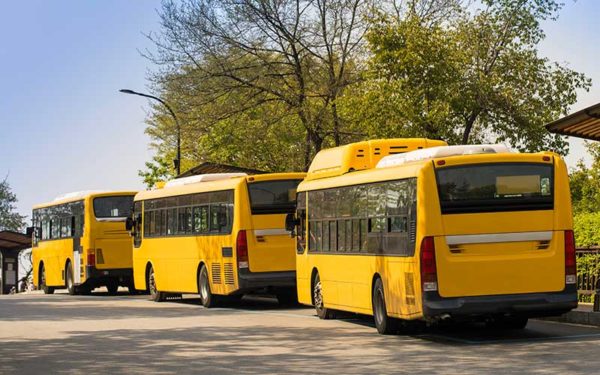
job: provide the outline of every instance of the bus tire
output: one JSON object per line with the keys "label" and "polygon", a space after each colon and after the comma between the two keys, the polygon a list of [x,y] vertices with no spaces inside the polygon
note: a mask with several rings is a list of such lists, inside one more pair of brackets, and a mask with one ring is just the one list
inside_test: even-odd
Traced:
{"label": "bus tire", "polygon": [[313,301],[317,315],[321,319],[335,319],[335,312],[331,309],[325,307],[324,305],[322,289],[322,285],[320,281],[320,276],[316,272],[313,284]]}
{"label": "bus tire", "polygon": [[397,333],[398,329],[398,320],[387,315],[387,311],[383,284],[380,278],[377,278],[374,284],[372,301],[374,321],[378,332],[385,335]]}
{"label": "bus tire", "polygon": [[147,284],[150,296],[150,299],[155,302],[162,302],[165,300],[166,296],[164,292],[162,292],[158,291],[157,286],[155,281],[155,277],[154,272],[152,267],[151,266],[148,273],[148,277]]}
{"label": "bus tire", "polygon": [[200,296],[201,302],[204,307],[209,308],[217,306],[218,302],[218,296],[212,294],[210,287],[210,283],[207,269],[205,265],[202,265],[198,278],[198,291]]}
{"label": "bus tire", "polygon": [[65,278],[65,282],[68,293],[68,294],[72,296],[77,294],[77,289],[75,285],[74,284],[74,279],[72,266],[70,260],[66,265],[65,274],[66,274]]}
{"label": "bus tire", "polygon": [[118,291],[119,285],[118,281],[114,279],[107,281],[106,287],[108,291],[108,294],[112,296],[116,295]]}
{"label": "bus tire", "polygon": [[49,287],[46,283],[46,277],[45,268],[43,264],[42,264],[40,272],[40,276],[39,287],[42,291],[43,289],[44,294],[53,294],[55,290],[55,288],[53,287]]}

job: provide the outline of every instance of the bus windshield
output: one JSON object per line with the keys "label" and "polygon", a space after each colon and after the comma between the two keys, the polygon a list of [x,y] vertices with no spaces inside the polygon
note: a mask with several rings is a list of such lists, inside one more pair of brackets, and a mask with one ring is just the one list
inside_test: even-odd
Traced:
{"label": "bus windshield", "polygon": [[93,200],[94,214],[96,218],[125,218],[130,216],[131,214],[134,196],[110,196],[108,197],[98,197]]}
{"label": "bus windshield", "polygon": [[520,163],[503,163],[501,164],[483,164],[441,168],[436,171],[438,189],[442,213],[467,213],[505,211],[541,210],[553,209],[553,166],[548,164]]}
{"label": "bus windshield", "polygon": [[292,180],[279,180],[259,182],[252,183],[248,185],[250,197],[252,214],[272,214],[291,213],[295,211],[296,195],[296,191],[298,184],[303,180],[297,179]]}

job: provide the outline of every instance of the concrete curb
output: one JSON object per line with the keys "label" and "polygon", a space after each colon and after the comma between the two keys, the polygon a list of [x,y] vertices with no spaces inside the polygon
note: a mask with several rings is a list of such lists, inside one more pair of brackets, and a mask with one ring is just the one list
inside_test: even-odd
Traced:
{"label": "concrete curb", "polygon": [[543,318],[546,320],[561,322],[578,324],[594,326],[600,326],[600,312],[594,312],[591,310],[591,306],[587,306],[586,304],[580,304],[580,307],[567,313],[557,317],[553,317]]}

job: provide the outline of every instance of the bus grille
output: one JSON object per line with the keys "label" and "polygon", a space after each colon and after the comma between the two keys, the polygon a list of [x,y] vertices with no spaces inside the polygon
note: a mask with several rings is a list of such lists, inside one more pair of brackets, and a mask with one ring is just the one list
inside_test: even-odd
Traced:
{"label": "bus grille", "polygon": [[231,263],[225,263],[224,266],[225,284],[228,285],[234,285],[234,281],[233,264]]}
{"label": "bus grille", "polygon": [[213,284],[221,284],[222,280],[221,274],[221,270],[220,263],[213,263],[212,266],[212,278]]}
{"label": "bus grille", "polygon": [[405,290],[406,304],[411,305],[415,305],[416,301],[415,296],[414,282],[413,273],[404,272],[405,278]]}

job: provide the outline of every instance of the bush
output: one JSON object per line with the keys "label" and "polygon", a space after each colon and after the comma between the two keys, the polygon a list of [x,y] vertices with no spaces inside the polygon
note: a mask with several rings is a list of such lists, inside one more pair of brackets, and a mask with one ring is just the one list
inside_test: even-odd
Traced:
{"label": "bush", "polygon": [[579,247],[587,247],[600,245],[600,212],[596,212],[592,213],[580,213],[575,215],[574,220],[574,231],[576,246]]}

